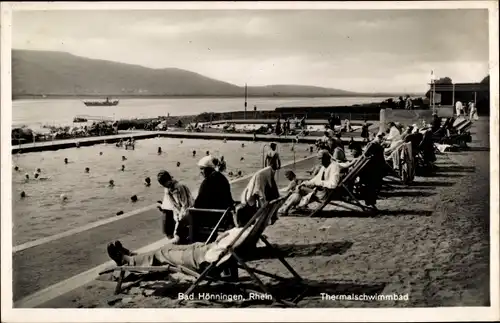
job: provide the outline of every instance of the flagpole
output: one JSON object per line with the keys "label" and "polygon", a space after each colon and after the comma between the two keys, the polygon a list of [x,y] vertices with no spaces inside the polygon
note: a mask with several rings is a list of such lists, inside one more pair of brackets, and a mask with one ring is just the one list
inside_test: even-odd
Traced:
{"label": "flagpole", "polygon": [[244,110],[244,119],[246,120],[247,104],[247,83],[245,83],[245,95]]}
{"label": "flagpole", "polygon": [[432,109],[434,114],[436,112],[435,103],[435,94],[436,96],[435,87],[435,83],[433,70],[431,70],[431,85],[432,103]]}

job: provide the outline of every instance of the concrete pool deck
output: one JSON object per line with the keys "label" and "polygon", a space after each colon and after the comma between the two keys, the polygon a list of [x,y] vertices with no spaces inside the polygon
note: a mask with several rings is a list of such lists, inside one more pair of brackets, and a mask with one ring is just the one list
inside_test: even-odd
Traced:
{"label": "concrete pool deck", "polygon": [[[31,307],[52,292],[50,286],[90,270],[85,277],[96,277],[94,272],[96,268],[109,260],[106,250],[107,244],[111,241],[120,240],[134,250],[161,240],[165,237],[160,229],[161,218],[155,204],[132,214],[126,214],[107,219],[54,236],[26,243],[13,249],[13,299],[16,307]],[[295,167],[298,176],[305,177],[305,171],[311,169],[316,160],[313,153],[310,157],[297,161]],[[232,181],[231,186],[234,200],[239,200],[239,196],[247,184],[252,174]],[[278,173],[279,186],[284,187],[287,181],[284,177],[284,170],[294,168],[293,163],[287,163]],[[80,276],[73,280],[73,285],[83,282],[84,278]],[[70,287],[72,283],[68,282],[60,286],[59,290]],[[48,287],[48,291],[42,292]]]}
{"label": "concrete pool deck", "polygon": [[[29,143],[12,146],[12,154],[21,153],[37,152],[72,148],[76,148],[77,142],[81,146],[88,146],[106,143],[113,143],[130,138],[134,138],[136,140],[149,139],[157,137],[187,139],[221,140],[254,141],[254,134],[238,133],[202,132],[168,131],[125,131],[116,135],[67,139],[51,141]],[[259,135],[256,140],[266,142],[277,142],[281,143],[294,141],[295,136]],[[358,130],[351,133],[343,133],[342,140],[346,145],[350,141],[351,137],[356,137],[354,141],[361,141]],[[299,142],[312,144],[322,137],[318,136],[307,136],[299,138]],[[369,129],[371,132],[378,130],[378,122],[373,122]]]}

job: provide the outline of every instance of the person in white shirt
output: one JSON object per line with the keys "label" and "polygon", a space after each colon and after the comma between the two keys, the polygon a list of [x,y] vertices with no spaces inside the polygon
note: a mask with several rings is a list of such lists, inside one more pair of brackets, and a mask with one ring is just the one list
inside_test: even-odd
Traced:
{"label": "person in white shirt", "polygon": [[187,209],[194,206],[194,200],[188,187],[175,180],[167,171],[163,170],[158,173],[157,177],[159,184],[165,188],[164,193],[164,198],[161,205],[159,208],[163,215],[163,230],[172,243],[176,243],[181,242],[185,238],[187,233],[186,227],[182,221],[187,213]]}
{"label": "person in white shirt", "polygon": [[301,183],[293,194],[289,196],[285,203],[283,205],[278,211],[278,215],[286,216],[293,207],[300,206],[307,206],[311,201],[314,198],[321,200],[326,196],[326,189],[333,189],[337,187],[340,182],[343,170],[347,169],[355,163],[355,161],[347,162],[343,150],[337,147],[332,156],[325,150],[321,150],[318,155],[322,165],[318,173],[311,179]]}
{"label": "person in white shirt", "polygon": [[457,101],[455,105],[456,112],[457,116],[461,116],[463,108],[463,105],[461,101]]}
{"label": "person in white shirt", "polygon": [[476,105],[472,100],[469,104],[469,108],[470,116],[469,115],[470,120],[478,120],[477,110]]}
{"label": "person in white shirt", "polygon": [[390,128],[389,133],[387,137],[386,138],[387,141],[393,141],[400,140],[401,138],[401,134],[399,130],[394,122],[392,122],[389,124]]}

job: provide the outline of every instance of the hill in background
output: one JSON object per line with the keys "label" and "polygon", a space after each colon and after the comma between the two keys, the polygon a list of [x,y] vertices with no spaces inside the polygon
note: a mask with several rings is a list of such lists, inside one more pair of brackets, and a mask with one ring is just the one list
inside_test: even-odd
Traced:
{"label": "hill in background", "polygon": [[[63,52],[46,51],[12,50],[12,74],[13,98],[28,95],[53,95],[64,96],[68,95],[95,96],[204,96],[244,96],[244,88],[225,82],[206,77],[196,73],[176,68],[154,69],[141,66],[81,57]],[[248,87],[248,95],[264,97],[319,96],[371,96],[378,95],[372,93],[366,94],[321,87],[294,85],[270,85],[264,86]],[[377,94],[383,96],[388,96],[388,94]]]}

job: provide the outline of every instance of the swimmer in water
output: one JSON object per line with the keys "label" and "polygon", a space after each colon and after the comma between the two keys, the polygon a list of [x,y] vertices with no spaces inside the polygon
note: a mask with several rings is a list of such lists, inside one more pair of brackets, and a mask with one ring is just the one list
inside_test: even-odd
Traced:
{"label": "swimmer in water", "polygon": [[14,169],[15,171],[19,171],[20,170],[18,166],[15,166]]}
{"label": "swimmer in water", "polygon": [[179,162],[177,162],[176,166],[177,164],[177,167],[180,167],[181,163]]}
{"label": "swimmer in water", "polygon": [[227,141],[226,137],[225,139],[224,137],[223,142],[226,143]]}
{"label": "swimmer in water", "polygon": [[25,175],[25,181],[29,181],[30,177],[29,179],[29,175],[27,172]]}
{"label": "swimmer in water", "polygon": [[90,172],[90,168],[88,167],[85,168],[85,173],[89,173]]}
{"label": "swimmer in water", "polygon": [[114,182],[115,181],[111,179],[109,182],[108,187],[113,188],[115,186]]}
{"label": "swimmer in water", "polygon": [[158,147],[158,152],[157,150],[158,155],[162,154],[162,148],[160,147]]}
{"label": "swimmer in water", "polygon": [[125,171],[125,165],[123,165],[122,164],[121,169],[122,172]]}
{"label": "swimmer in water", "polygon": [[103,154],[103,152],[101,152],[98,154],[102,156]]}
{"label": "swimmer in water", "polygon": [[63,192],[60,196],[60,198],[62,202],[66,202],[68,198],[67,197]]}
{"label": "swimmer in water", "polygon": [[241,177],[242,175],[242,171],[238,171],[237,176],[237,177]]}
{"label": "swimmer in water", "polygon": [[210,154],[210,152],[208,151],[206,151],[206,156],[209,156]]}
{"label": "swimmer in water", "polygon": [[40,173],[35,173],[34,175],[34,179],[36,179],[40,181],[47,180],[50,178],[46,177],[40,177]]}
{"label": "swimmer in water", "polygon": [[241,156],[240,161],[244,161],[244,157],[242,157]]}
{"label": "swimmer in water", "polygon": [[180,142],[182,145],[183,141],[183,140],[181,140]]}
{"label": "swimmer in water", "polygon": [[150,187],[151,185],[151,181],[150,177],[146,177],[145,179],[145,183],[143,184],[147,187]]}
{"label": "swimmer in water", "polygon": [[314,147],[312,146],[309,147],[309,152],[312,153],[313,153],[314,149]]}
{"label": "swimmer in water", "polygon": [[36,173],[41,173],[41,169],[39,168],[37,168],[36,171]]}
{"label": "swimmer in water", "polygon": [[234,175],[232,171],[231,170],[228,174],[229,177],[232,177]]}
{"label": "swimmer in water", "polygon": [[244,148],[245,146],[244,142],[243,144],[242,142],[241,147]]}
{"label": "swimmer in water", "polygon": [[25,198],[26,196],[25,190],[24,192],[23,190],[20,194],[21,199],[22,198]]}
{"label": "swimmer in water", "polygon": [[197,156],[196,155],[196,151],[194,149],[193,153],[193,157]]}
{"label": "swimmer in water", "polygon": [[126,161],[128,159],[124,156],[122,156],[122,161]]}
{"label": "swimmer in water", "polygon": [[64,163],[67,164],[68,164],[68,158],[64,158]]}
{"label": "swimmer in water", "polygon": [[138,199],[137,195],[133,195],[132,197],[131,195],[131,201],[134,203],[138,201]]}

